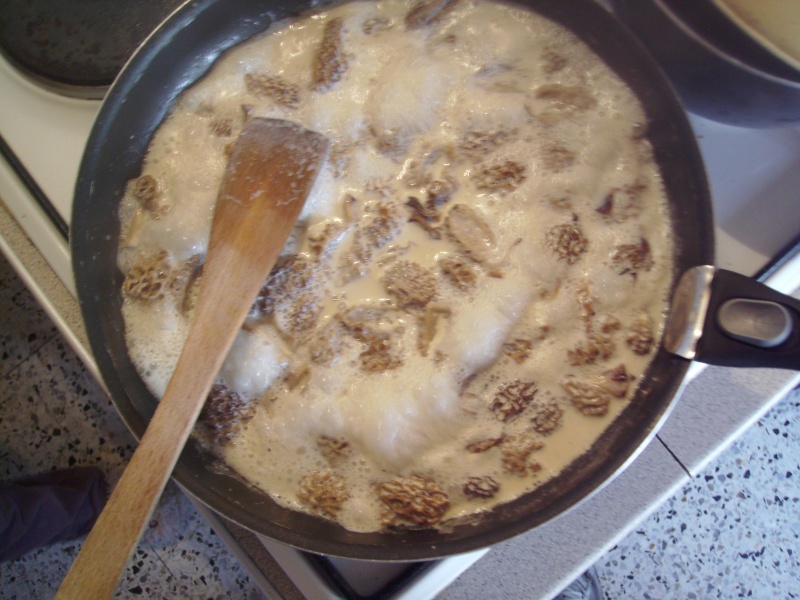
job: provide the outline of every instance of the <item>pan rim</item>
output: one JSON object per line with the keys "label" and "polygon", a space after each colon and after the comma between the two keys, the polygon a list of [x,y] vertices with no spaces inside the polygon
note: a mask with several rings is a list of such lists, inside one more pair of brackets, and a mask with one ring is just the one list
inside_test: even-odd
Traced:
{"label": "pan rim", "polygon": [[[452,539],[427,531],[369,534],[345,533],[318,518],[298,513],[268,522],[219,490],[209,488],[191,465],[199,450],[186,448],[173,475],[182,487],[203,503],[241,525],[266,536],[310,552],[348,558],[394,561],[428,560],[474,550],[501,542],[545,523],[596,494],[639,455],[669,414],[690,363],[659,350],[657,357],[664,373],[649,373],[647,380],[662,381],[664,392],[657,407],[647,407],[652,414],[646,428],[639,430],[637,436],[623,444],[624,458],[609,459],[592,475],[588,491],[580,487],[560,497],[560,504],[525,512],[525,502],[513,502],[500,506],[507,515],[497,523],[490,516],[477,525],[458,525],[463,535]],[[110,343],[123,332],[118,323],[104,323],[104,316],[114,309],[113,302],[98,292],[98,282],[108,278],[108,257],[92,256],[98,254],[97,239],[118,236],[118,232],[92,224],[92,211],[113,199],[113,219],[122,190],[119,186],[106,198],[109,186],[100,185],[99,174],[121,167],[118,184],[130,179],[132,166],[142,163],[133,150],[126,152],[108,141],[111,136],[121,137],[116,128],[130,111],[130,103],[143,95],[143,76],[190,25],[216,16],[225,0],[192,0],[174,13],[133,56],[103,102],[83,157],[75,192],[71,244],[79,302],[92,349],[105,382],[120,415],[138,440],[146,427],[147,411],[154,408],[154,399],[146,406],[129,399],[130,390],[141,392],[143,384],[118,371],[125,366],[122,358],[112,354]],[[697,197],[705,200],[672,220],[697,218],[700,229],[713,234],[710,197],[701,158],[685,113],[663,74],[634,38],[593,0],[575,0],[567,9],[557,0],[534,0],[527,2],[513,2],[532,9],[548,7],[547,16],[580,10],[587,21],[601,22],[607,37],[616,36],[616,52],[636,51],[633,70],[644,69],[659,82],[659,94],[650,100],[660,108],[670,107],[669,118],[659,118],[650,132],[680,147],[675,151],[695,167],[691,176]],[[689,240],[698,247],[675,249],[681,255],[680,268],[713,262],[713,236]],[[292,2],[249,0],[242,4],[256,11],[257,28],[276,19],[275,6],[292,6]],[[230,44],[189,61],[192,74],[201,74],[235,41],[231,37],[219,36]],[[169,105],[194,79],[184,75],[181,89],[166,91],[169,102],[161,102],[164,115]],[[151,136],[155,127],[137,133],[136,148]],[[114,273],[105,285],[119,289],[120,273]],[[606,43],[606,38],[593,38],[589,46]],[[109,159],[109,155],[122,151],[125,156]],[[122,397],[127,398],[127,406],[119,406]],[[218,474],[219,482],[227,476]]]}

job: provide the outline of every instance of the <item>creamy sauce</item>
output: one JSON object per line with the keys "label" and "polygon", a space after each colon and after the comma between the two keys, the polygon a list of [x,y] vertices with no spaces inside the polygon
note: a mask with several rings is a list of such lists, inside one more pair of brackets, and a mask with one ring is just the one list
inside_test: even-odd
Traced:
{"label": "creamy sauce", "polygon": [[[484,510],[537,487],[584,453],[627,404],[658,343],[672,270],[670,228],[659,172],[640,133],[646,119],[634,94],[582,43],[557,25],[527,11],[494,2],[463,0],[424,27],[409,29],[404,20],[414,4],[406,0],[345,3],[299,20],[276,24],[264,35],[226,53],[208,76],[185,93],[153,138],[142,172],[157,180],[163,211],[148,210],[129,192],[120,206],[123,234],[118,263],[125,274],[159,251],[166,251],[170,273],[205,252],[213,207],[227,158],[226,149],[241,129],[245,114],[289,119],[329,136],[334,146],[285,252],[311,263],[315,274],[272,311],[252,314],[220,373],[220,382],[257,405],[254,413],[232,440],[214,449],[244,477],[289,508],[319,513],[320,507],[297,493],[307,475],[326,471],[342,479],[347,492],[326,515],[359,532],[399,523],[374,491],[379,483],[417,476],[433,482],[447,495],[449,509],[423,526]],[[150,300],[127,296],[124,307],[130,355],[155,395],[163,394],[185,338],[191,311],[171,292]],[[316,54],[329,22],[344,19],[340,41],[347,66],[336,81],[321,89],[312,79]],[[436,282],[431,297],[407,304],[392,285],[399,265],[413,264]],[[258,95],[247,76],[269,75],[273,87],[289,82],[300,93],[297,102]],[[532,383],[537,391],[512,414],[505,414],[496,399],[518,382]],[[592,416],[564,384],[574,378],[584,383],[605,408]],[[353,309],[372,309],[369,341],[342,317]],[[464,485],[472,477],[491,477],[497,487],[487,499],[466,493]],[[606,374],[624,364],[624,391],[615,395],[602,392]],[[535,444],[516,472],[504,458],[519,440]],[[474,278],[461,286],[446,274],[443,265],[455,257]],[[338,336],[329,361],[319,360],[320,336],[335,329]],[[535,418],[546,405],[561,413],[553,432],[537,424]],[[347,451],[334,459],[320,450],[320,438],[345,441]],[[411,222],[413,196],[431,218]],[[384,208],[392,221],[387,231],[373,229]],[[501,442],[479,453],[466,447],[492,438]],[[629,339],[646,322],[644,348]],[[445,182],[449,191],[435,202],[435,184]],[[378,338],[391,352],[369,354]],[[298,329],[299,316],[310,314],[310,323]],[[465,143],[482,134],[482,148]],[[297,313],[301,296],[311,312]],[[467,233],[454,230],[459,216]]]}

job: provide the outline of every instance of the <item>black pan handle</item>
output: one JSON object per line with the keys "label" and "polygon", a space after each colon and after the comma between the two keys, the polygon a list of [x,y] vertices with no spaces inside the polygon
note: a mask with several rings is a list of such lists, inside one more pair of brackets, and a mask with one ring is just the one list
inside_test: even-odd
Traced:
{"label": "black pan handle", "polygon": [[683,275],[676,289],[664,336],[664,346],[669,351],[707,364],[738,367],[767,367],[800,370],[800,300],[776,291],[753,279],[734,272],[707,266],[693,267]]}

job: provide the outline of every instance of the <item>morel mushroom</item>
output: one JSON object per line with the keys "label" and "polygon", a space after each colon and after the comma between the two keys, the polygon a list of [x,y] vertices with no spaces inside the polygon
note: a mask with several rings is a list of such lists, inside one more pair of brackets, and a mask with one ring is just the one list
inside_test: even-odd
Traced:
{"label": "morel mushroom", "polygon": [[155,219],[158,219],[169,210],[169,206],[166,202],[161,186],[158,180],[151,175],[145,174],[137,178],[130,181],[128,185],[131,194],[141,207]]}
{"label": "morel mushroom", "polygon": [[499,490],[499,484],[490,476],[478,477],[474,476],[469,478],[463,487],[463,491],[466,496],[470,498],[481,498],[485,499],[493,497]]}
{"label": "morel mushroom", "polygon": [[507,143],[513,136],[513,132],[501,130],[493,132],[469,131],[459,143],[459,150],[473,160],[481,160],[489,153]]}
{"label": "morel mushroom", "polygon": [[298,498],[308,506],[330,517],[335,517],[341,509],[344,503],[350,496],[343,478],[332,471],[320,471],[306,476],[301,480]]}
{"label": "morel mushroom", "polygon": [[574,222],[564,224],[555,226],[547,231],[545,240],[548,247],[556,253],[560,259],[566,260],[568,264],[573,265],[588,249],[588,241],[584,235],[582,230],[578,224]]}
{"label": "morel mushroom", "polygon": [[270,75],[263,73],[247,73],[244,77],[245,83],[247,90],[257,97],[270,99],[279,105],[289,108],[296,108],[300,102],[300,92],[297,86],[279,77]]}
{"label": "morel mushroom", "polygon": [[343,32],[344,22],[342,18],[335,18],[328,22],[325,26],[321,43],[313,62],[313,90],[327,90],[342,78],[348,66],[348,61],[343,45]]}
{"label": "morel mushroom", "polygon": [[620,363],[617,367],[605,371],[601,374],[599,384],[605,391],[618,398],[623,398],[627,395],[629,384],[632,378],[627,372],[624,364]]}
{"label": "morel mushroom", "polygon": [[224,443],[230,441],[246,422],[252,418],[255,413],[255,404],[246,400],[234,391],[230,390],[223,384],[214,384],[199,416],[199,420],[208,430],[217,442]]}
{"label": "morel mushroom", "polygon": [[189,314],[194,308],[199,296],[199,285],[202,278],[203,255],[198,254],[193,256],[178,268],[170,284],[170,291],[175,295],[178,300],[178,307],[183,314]]}
{"label": "morel mushroom", "polygon": [[502,462],[504,469],[510,473],[520,476],[524,476],[530,474],[534,474],[540,471],[542,467],[538,462],[530,457],[533,452],[542,448],[545,445],[540,441],[524,435],[514,435],[507,438],[503,443],[501,447]]}
{"label": "morel mushroom", "polygon": [[366,220],[359,232],[359,238],[361,242],[371,249],[378,249],[384,247],[397,237],[402,229],[405,221],[404,215],[399,208],[391,204],[385,203],[381,203]]}
{"label": "morel mushroom", "polygon": [[633,352],[639,355],[645,355],[651,352],[655,341],[655,337],[652,321],[648,315],[642,314],[630,326],[626,342]]}
{"label": "morel mushroom", "polygon": [[333,438],[325,436],[320,436],[317,440],[317,446],[320,452],[328,462],[333,463],[346,457],[351,453],[352,448],[346,440],[339,438]]}
{"label": "morel mushroom", "polygon": [[554,83],[541,85],[536,89],[535,98],[548,102],[549,106],[544,111],[541,118],[547,123],[552,124],[567,118],[576,113],[586,112],[597,105],[597,101],[591,93],[589,89],[581,86],[574,86]]}
{"label": "morel mushroom", "polygon": [[456,204],[448,212],[445,222],[446,229],[450,237],[462,248],[464,252],[477,262],[486,262],[491,258],[495,245],[495,236],[487,222],[476,211],[464,204]]}
{"label": "morel mushroom", "polygon": [[371,340],[368,344],[367,348],[359,355],[361,362],[361,366],[364,371],[371,373],[377,373],[399,368],[403,363],[403,358],[401,352],[391,343],[389,339],[382,338]]}
{"label": "morel mushroom", "polygon": [[561,383],[562,387],[568,394],[574,406],[585,415],[590,416],[602,416],[607,414],[610,401],[609,394],[602,388],[588,381],[580,379],[575,376],[567,376]]}
{"label": "morel mushroom", "polygon": [[439,523],[450,506],[449,498],[442,488],[432,480],[418,476],[411,476],[380,483],[374,489],[378,496],[388,507],[392,511],[392,515],[387,519],[387,524],[392,525],[407,523],[413,525],[428,527]]}
{"label": "morel mushroom", "polygon": [[508,160],[501,163],[489,165],[484,165],[478,168],[473,176],[473,180],[478,190],[490,193],[497,193],[504,194],[512,192],[520,186],[527,178],[525,166],[512,160]]}
{"label": "morel mushroom", "polygon": [[534,382],[516,381],[501,388],[493,399],[490,405],[491,410],[495,413],[498,419],[505,422],[521,413],[532,401],[538,390]]}
{"label": "morel mushroom", "polygon": [[514,360],[517,364],[521,364],[529,358],[533,345],[532,339],[516,338],[506,342],[503,346],[503,353]]}
{"label": "morel mushroom", "polygon": [[542,156],[542,165],[547,169],[556,173],[562,172],[574,164],[576,160],[576,153],[562,145],[555,144],[544,149]]}
{"label": "morel mushroom", "polygon": [[381,280],[387,292],[395,298],[400,307],[423,307],[431,301],[436,294],[436,278],[428,270],[416,263],[405,261],[400,261],[387,270]]}
{"label": "morel mushroom", "polygon": [[504,441],[504,437],[503,436],[496,438],[490,438],[471,443],[466,446],[467,451],[471,453],[483,453],[499,445]]}
{"label": "morel mushroom", "polygon": [[598,360],[606,360],[611,357],[615,350],[615,345],[611,336],[607,335],[590,335],[584,342],[575,348],[567,351],[569,363],[574,366],[593,364]]}
{"label": "morel mushroom", "polygon": [[297,296],[291,304],[288,311],[278,319],[276,321],[279,328],[286,334],[290,336],[295,340],[299,340],[303,338],[313,330],[316,325],[321,309],[320,305],[315,296],[309,293],[304,293]]}
{"label": "morel mushroom", "polygon": [[314,335],[308,343],[309,354],[312,363],[325,367],[330,367],[334,365],[340,357],[344,347],[343,334],[343,328],[340,322],[336,320],[332,320],[317,330]]}
{"label": "morel mushroom", "polygon": [[646,239],[641,238],[639,243],[621,245],[616,248],[612,256],[612,261],[615,267],[620,268],[619,275],[631,274],[635,278],[638,272],[650,270],[654,264],[649,243]]}
{"label": "morel mushroom", "polygon": [[313,264],[301,255],[284,255],[278,259],[265,284],[260,291],[251,311],[253,315],[269,316],[273,314],[277,304],[292,296],[295,292],[308,288],[314,276]]}
{"label": "morel mushroom", "polygon": [[553,432],[560,426],[562,419],[563,411],[559,405],[555,402],[551,401],[546,403],[534,405],[534,415],[531,419],[532,427],[536,432],[543,435],[547,435]]}
{"label": "morel mushroom", "polygon": [[452,284],[462,291],[468,291],[474,288],[477,282],[477,275],[472,266],[468,263],[466,259],[458,255],[447,255],[439,260],[438,263],[442,272]]}
{"label": "morel mushroom", "polygon": [[436,23],[452,9],[456,4],[458,0],[424,0],[417,3],[407,14],[405,18],[406,27],[411,30],[415,29],[419,29]]}
{"label": "morel mushroom", "polygon": [[431,345],[439,330],[439,324],[441,320],[450,317],[452,312],[449,307],[430,304],[426,308],[424,313],[419,319],[418,348],[422,356],[427,356]]}
{"label": "morel mushroom", "polygon": [[169,260],[169,254],[165,251],[161,251],[133,266],[127,274],[122,287],[124,294],[133,299],[148,301],[152,301],[163,297],[168,288],[173,275]]}
{"label": "morel mushroom", "polygon": [[317,256],[325,256],[333,250],[341,239],[347,228],[345,225],[339,222],[329,221],[318,225],[308,230],[307,235],[310,250]]}

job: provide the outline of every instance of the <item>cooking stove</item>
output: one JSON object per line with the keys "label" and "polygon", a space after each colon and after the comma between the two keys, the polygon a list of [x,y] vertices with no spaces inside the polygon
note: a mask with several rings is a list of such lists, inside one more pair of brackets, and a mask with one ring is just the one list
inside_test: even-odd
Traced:
{"label": "cooking stove", "polygon": [[[525,577],[527,597],[554,595],[589,566],[723,448],[798,381],[798,374],[755,369],[742,376],[728,376],[728,370],[695,366],[680,402],[656,438],[619,477],[591,498],[553,522],[497,548],[425,563],[373,563],[312,556],[259,536],[259,549],[266,548],[271,556],[266,562],[252,546],[253,535],[229,524],[202,506],[198,507],[268,595],[277,595],[273,579],[288,576],[306,598],[458,598],[466,596],[468,586],[503,580],[506,591],[514,577]],[[73,191],[83,150],[101,101],[69,98],[44,88],[17,70],[14,59],[0,58],[0,248],[93,374],[98,375],[82,327],[75,298],[68,241]],[[714,206],[718,266],[761,278],[780,291],[792,293],[800,286],[800,254],[798,250],[800,226],[800,128],[751,131],[690,117],[709,173]],[[725,409],[729,417],[704,426],[702,405],[709,389],[729,399]],[[690,423],[704,433],[702,442],[680,436]],[[508,553],[518,553],[528,566],[514,567]],[[569,541],[570,532],[581,531],[580,540]]]}

